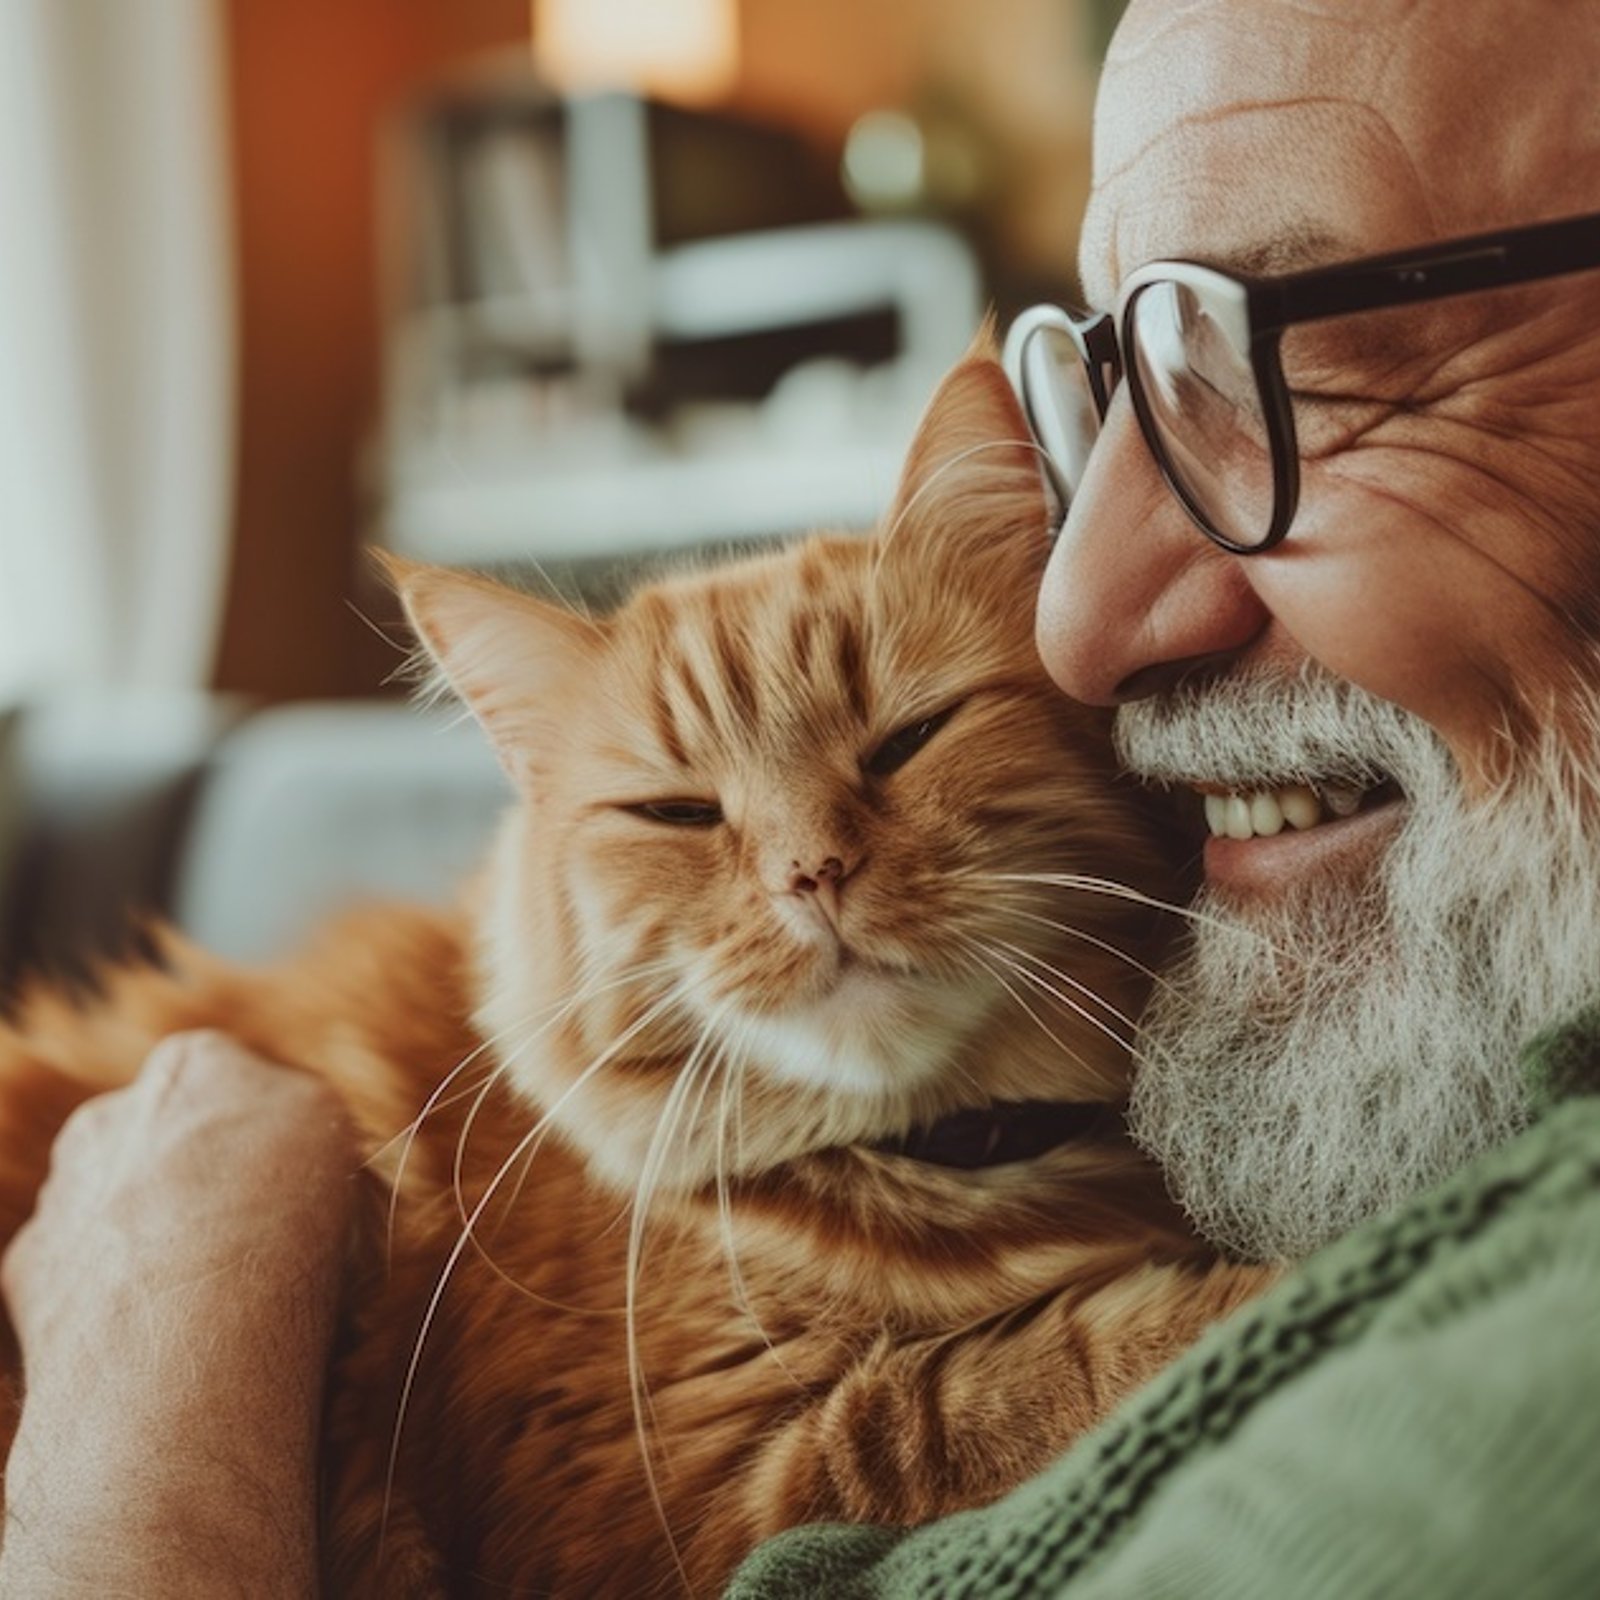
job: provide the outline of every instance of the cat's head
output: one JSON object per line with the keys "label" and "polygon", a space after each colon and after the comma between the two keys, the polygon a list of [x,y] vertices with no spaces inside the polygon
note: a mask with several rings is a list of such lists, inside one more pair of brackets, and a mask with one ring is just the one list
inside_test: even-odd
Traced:
{"label": "cat's head", "polygon": [[1049,881],[1074,874],[1151,886],[1150,830],[1113,782],[1104,715],[1064,702],[1039,666],[1032,640],[1033,605],[1048,550],[1049,509],[1026,429],[997,362],[981,347],[945,380],[918,433],[892,510],[874,537],[818,537],[775,554],[649,585],[611,616],[590,618],[471,576],[397,563],[396,576],[410,620],[434,663],[483,725],[519,795],[484,884],[482,1021],[513,1081],[612,1180],[631,1187],[652,1160],[668,1185],[769,1168],[807,1150],[888,1138],[958,1109],[998,1101],[1113,1101],[1122,1093],[1131,970],[1105,947],[1131,938],[1130,901]]}

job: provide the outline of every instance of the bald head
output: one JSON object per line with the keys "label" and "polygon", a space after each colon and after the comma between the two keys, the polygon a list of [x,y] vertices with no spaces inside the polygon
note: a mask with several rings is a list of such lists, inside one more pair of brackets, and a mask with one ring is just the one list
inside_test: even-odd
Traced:
{"label": "bald head", "polygon": [[1133,0],[1110,50],[1096,117],[1094,192],[1083,239],[1085,281],[1100,304],[1123,273],[1156,254],[1201,254],[1187,239],[1190,218],[1216,214],[1216,180],[1225,174],[1228,225],[1259,254],[1276,235],[1319,235],[1324,259],[1589,210],[1600,204],[1600,120],[1593,87],[1600,69],[1600,0],[1425,0],[1376,6],[1368,0]]}

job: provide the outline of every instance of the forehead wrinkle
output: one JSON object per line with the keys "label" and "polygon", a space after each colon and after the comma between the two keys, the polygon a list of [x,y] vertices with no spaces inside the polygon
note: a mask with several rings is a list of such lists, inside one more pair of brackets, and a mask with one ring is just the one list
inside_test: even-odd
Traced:
{"label": "forehead wrinkle", "polygon": [[1355,242],[1315,221],[1305,219],[1286,223],[1267,236],[1233,248],[1211,253],[1206,263],[1241,275],[1273,275],[1286,274],[1324,265],[1361,254],[1361,247]]}
{"label": "forehead wrinkle", "polygon": [[[1191,114],[1269,98],[1331,94],[1386,125],[1389,135],[1367,158],[1337,125],[1321,158],[1306,139],[1269,140],[1229,170],[1214,169],[1216,211],[1227,221],[1250,194],[1298,190],[1314,208],[1323,197],[1315,182],[1340,154],[1357,159],[1362,170],[1326,195],[1331,214],[1376,224],[1362,233],[1358,254],[1592,209],[1600,157],[1600,122],[1593,117],[1593,75],[1573,68],[1590,58],[1599,10],[1591,0],[1526,0],[1515,28],[1506,27],[1504,9],[1481,0],[1415,0],[1376,8],[1359,0],[1241,0],[1202,4],[1135,0],[1119,29],[1102,78],[1095,127],[1096,188],[1129,186],[1125,171],[1159,130]],[[1136,238],[1121,238],[1119,259],[1113,260],[1109,205],[1083,255],[1083,273],[1100,293],[1143,258],[1182,253],[1163,240],[1144,251]],[[1205,125],[1195,122],[1192,170],[1206,177]],[[1369,198],[1378,191],[1390,196],[1387,216]]]}
{"label": "forehead wrinkle", "polygon": [[[1110,307],[1125,276],[1154,259],[1191,259],[1243,271],[1288,271],[1425,240],[1437,231],[1422,179],[1400,134],[1383,111],[1370,104],[1336,96],[1298,95],[1192,108],[1153,129],[1127,158],[1098,175],[1085,218],[1080,258],[1080,274],[1093,305]],[[1274,158],[1248,181],[1239,181],[1239,166],[1265,148]],[[1286,127],[1260,126],[1265,119],[1289,119]],[[1380,187],[1371,182],[1374,171],[1384,175]],[[1311,209],[1326,202],[1327,214]]]}

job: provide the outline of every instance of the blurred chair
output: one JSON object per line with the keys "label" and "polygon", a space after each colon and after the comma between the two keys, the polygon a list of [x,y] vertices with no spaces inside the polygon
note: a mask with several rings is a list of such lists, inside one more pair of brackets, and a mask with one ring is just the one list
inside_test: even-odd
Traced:
{"label": "blurred chair", "polygon": [[423,714],[404,704],[354,702],[295,706],[265,712],[241,725],[212,754],[187,836],[172,897],[176,922],[206,947],[234,959],[256,961],[282,954],[331,913],[361,902],[400,899],[438,904],[448,901],[482,856],[495,820],[512,798],[508,783],[476,726],[457,717]]}
{"label": "blurred chair", "polygon": [[95,959],[127,948],[133,912],[165,905],[198,789],[213,748],[243,712],[238,702],[197,693],[153,691],[80,692],[17,708],[8,715],[4,745],[9,844],[0,902],[0,975],[40,970],[80,979]]}
{"label": "blurred chair", "polygon": [[13,715],[3,753],[11,815],[10,870],[0,874],[0,987],[12,989],[28,973],[83,982],[101,961],[136,948],[137,920],[152,913],[174,921],[201,944],[231,959],[257,962],[285,953],[321,919],[354,904],[400,899],[445,904],[480,856],[511,791],[475,727],[398,703],[356,702],[294,706],[247,715],[239,702],[201,697],[104,696],[28,708]]}

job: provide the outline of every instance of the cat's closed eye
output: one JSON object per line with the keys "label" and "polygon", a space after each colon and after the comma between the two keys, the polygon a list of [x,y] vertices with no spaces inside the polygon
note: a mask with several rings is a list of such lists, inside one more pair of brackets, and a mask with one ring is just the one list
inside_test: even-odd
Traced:
{"label": "cat's closed eye", "polygon": [[864,763],[864,770],[873,777],[887,777],[901,768],[937,734],[952,717],[958,706],[952,706],[908,724],[893,733],[870,754]]}
{"label": "cat's closed eye", "polygon": [[707,828],[720,824],[723,820],[722,809],[715,802],[686,799],[667,799],[621,806],[622,810],[650,821],[673,826]]}

